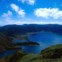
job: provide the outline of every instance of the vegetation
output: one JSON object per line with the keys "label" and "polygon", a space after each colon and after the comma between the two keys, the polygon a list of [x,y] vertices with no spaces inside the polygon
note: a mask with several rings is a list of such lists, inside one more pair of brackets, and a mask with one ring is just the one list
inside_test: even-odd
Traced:
{"label": "vegetation", "polygon": [[[12,49],[10,50],[15,50],[17,51],[13,54],[5,57],[0,57],[0,62],[62,62],[62,44],[52,46],[47,48],[43,50],[42,50],[40,54],[36,54],[32,53],[28,54],[23,51],[22,52],[22,48],[20,51],[17,47],[17,46],[21,45],[19,46],[26,45],[32,45],[30,46],[40,45],[38,43],[34,42],[23,42],[19,44],[16,44],[16,45],[12,43],[12,41],[14,37],[3,35],[5,34],[0,33],[0,54],[5,51],[8,50]],[[25,37],[21,36],[22,37],[24,38],[22,39],[26,39],[27,40],[26,36],[23,36]],[[29,40],[28,39],[28,41],[29,41]],[[20,38],[20,39],[21,39],[21,38]]]}
{"label": "vegetation", "polygon": [[41,51],[42,57],[43,58],[47,59],[45,58],[50,59],[48,58],[55,59],[62,58],[62,44],[57,44],[59,45],[54,45],[50,47],[46,48],[46,49]]}
{"label": "vegetation", "polygon": [[26,46],[24,45],[34,46],[41,45],[36,42],[20,42],[22,43],[18,43],[14,45],[19,45],[24,46],[22,45]]}

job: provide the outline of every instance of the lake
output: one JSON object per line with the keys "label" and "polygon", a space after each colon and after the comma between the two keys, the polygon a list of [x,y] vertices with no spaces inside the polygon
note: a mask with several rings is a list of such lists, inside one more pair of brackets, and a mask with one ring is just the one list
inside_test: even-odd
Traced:
{"label": "lake", "polygon": [[[62,36],[56,34],[51,32],[39,32],[37,33],[28,35],[28,40],[33,42],[37,42],[41,45],[37,46],[27,46],[29,45],[25,46],[22,46],[23,51],[25,51],[27,53],[36,53],[37,54],[41,52],[41,50],[42,50],[52,45],[61,44],[62,42]],[[14,54],[15,51],[11,50],[13,51],[6,51],[3,55],[3,56],[6,55]],[[15,40],[14,44],[16,42],[21,42],[21,40],[19,41]],[[1,55],[0,54],[0,56],[1,56]]]}
{"label": "lake", "polygon": [[32,41],[33,42],[37,42],[41,45],[37,46],[25,46],[24,45],[23,50],[28,53],[33,53],[31,52],[36,53],[40,53],[40,51],[48,47],[53,45],[60,44],[62,43],[62,36],[60,36],[54,33],[50,32],[38,32],[40,33],[36,33],[34,34],[28,35],[28,40]]}

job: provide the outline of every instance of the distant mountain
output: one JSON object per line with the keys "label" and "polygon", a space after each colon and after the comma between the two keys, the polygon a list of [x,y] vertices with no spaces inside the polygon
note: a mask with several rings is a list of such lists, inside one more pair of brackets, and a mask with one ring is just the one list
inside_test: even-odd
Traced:
{"label": "distant mountain", "polygon": [[43,31],[52,32],[57,34],[62,35],[62,25],[52,24],[38,25],[40,24],[25,24],[23,25],[8,25],[0,27],[0,32],[1,32],[7,35],[14,36],[16,34],[24,34],[32,32],[38,32]]}

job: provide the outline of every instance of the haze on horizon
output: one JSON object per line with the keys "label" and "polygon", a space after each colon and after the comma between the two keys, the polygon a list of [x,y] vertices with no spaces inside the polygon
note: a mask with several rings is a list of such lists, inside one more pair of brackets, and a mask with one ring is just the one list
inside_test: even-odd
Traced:
{"label": "haze on horizon", "polygon": [[0,26],[2,26],[10,24],[19,24],[17,25],[26,24],[61,24],[62,26],[62,0],[0,0]]}

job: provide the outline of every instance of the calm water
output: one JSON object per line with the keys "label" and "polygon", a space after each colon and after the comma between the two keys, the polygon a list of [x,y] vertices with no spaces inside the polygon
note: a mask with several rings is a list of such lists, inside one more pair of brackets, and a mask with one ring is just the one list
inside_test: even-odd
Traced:
{"label": "calm water", "polygon": [[2,57],[6,57],[15,53],[17,51],[13,50],[9,50],[9,51],[0,52],[0,59]]}
{"label": "calm water", "polygon": [[[61,44],[62,42],[62,36],[60,36],[56,34],[49,32],[40,32],[38,33],[29,35],[28,38],[28,39],[33,42],[37,42],[41,45],[37,46],[24,46],[22,47],[23,51],[25,51],[27,53],[40,53],[41,50],[47,48],[49,46],[57,44]],[[12,54],[16,51],[6,51],[4,55],[7,55]],[[17,42],[20,42],[16,40],[14,40]],[[0,56],[1,56],[1,55],[0,54]]]}
{"label": "calm water", "polygon": [[33,53],[31,52],[36,53],[40,53],[41,51],[42,50],[48,47],[53,45],[60,44],[62,43],[62,37],[56,34],[49,32],[38,32],[40,33],[29,35],[28,38],[29,40],[35,42],[37,42],[41,45],[37,46],[25,46],[24,45],[23,50],[28,53]]}

